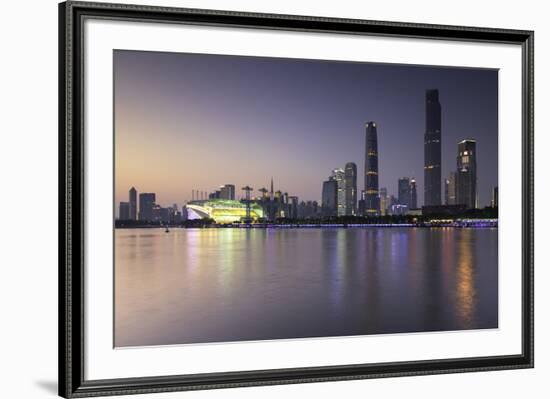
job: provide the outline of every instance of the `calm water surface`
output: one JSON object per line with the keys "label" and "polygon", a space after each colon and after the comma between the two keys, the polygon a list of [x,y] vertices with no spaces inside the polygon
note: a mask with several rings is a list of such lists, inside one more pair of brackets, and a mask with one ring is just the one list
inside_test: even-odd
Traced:
{"label": "calm water surface", "polygon": [[119,229],[115,231],[115,346],[156,345],[391,333],[492,328],[498,327],[498,298],[497,229],[349,228],[319,229],[172,229],[168,234],[161,229]]}

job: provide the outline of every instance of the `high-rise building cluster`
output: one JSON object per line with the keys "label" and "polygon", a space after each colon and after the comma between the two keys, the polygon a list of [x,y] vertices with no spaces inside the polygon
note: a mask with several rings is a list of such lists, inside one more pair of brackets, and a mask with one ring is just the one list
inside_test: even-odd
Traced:
{"label": "high-rise building cluster", "polygon": [[[397,197],[390,195],[385,187],[379,189],[379,159],[377,122],[369,121],[365,127],[364,189],[358,193],[356,177],[357,169],[354,163],[350,162],[343,168],[334,169],[328,179],[322,183],[322,215],[327,216],[341,216],[350,215],[373,216],[392,214],[417,214],[421,212],[417,190],[417,183],[415,177],[402,177],[397,180]],[[457,148],[456,168],[444,182],[444,201],[442,201],[442,179],[441,175],[442,163],[442,126],[441,107],[438,89],[428,89],[425,94],[424,172],[424,194],[423,205],[432,209],[444,206],[458,206],[457,209],[471,209],[479,207],[477,182],[476,141],[472,139],[466,139],[459,142]],[[492,206],[496,207],[498,203],[498,189],[494,188]]]}
{"label": "high-rise building cluster", "polygon": [[[265,188],[258,189],[260,196],[251,196],[252,188],[248,186],[242,188],[246,191],[246,199],[241,199],[249,211],[251,203],[261,207],[265,219],[271,221],[281,218],[302,219],[325,217],[398,215],[409,214],[419,214],[424,211],[437,213],[440,208],[468,210],[478,207],[477,161],[476,144],[475,139],[464,139],[457,144],[456,167],[444,181],[444,200],[442,201],[442,179],[441,175],[442,161],[442,126],[441,107],[438,89],[430,89],[425,92],[424,172],[424,194],[422,211],[418,201],[417,184],[415,177],[402,177],[397,180],[397,196],[389,194],[386,187],[379,188],[379,161],[378,128],[376,121],[368,121],[365,125],[365,143],[363,189],[359,191],[357,185],[357,165],[353,162],[347,162],[344,166],[333,169],[322,185],[322,198],[320,206],[316,201],[299,201],[299,197],[274,189],[273,177],[269,190]],[[119,220],[172,223],[184,220],[186,216],[185,206],[179,211],[177,205],[165,208],[157,204],[155,193],[138,193],[133,186],[129,192],[129,201],[119,203]],[[225,184],[210,193],[193,189],[191,193],[191,202],[217,200],[236,201],[236,190],[234,184]],[[494,187],[491,207],[498,207],[498,188]]]}
{"label": "high-rise building cluster", "polygon": [[318,218],[320,215],[320,210],[317,201],[300,201],[299,197],[280,190],[275,190],[273,178],[271,178],[270,189],[263,187],[258,190],[260,194],[259,196],[251,196],[249,201],[258,205],[262,208],[266,220],[273,221],[283,218],[288,219],[292,219],[303,218],[301,219]]}
{"label": "high-rise building cluster", "polygon": [[426,130],[424,140],[424,175],[425,179],[424,194],[424,206],[455,206],[470,209],[478,208],[477,162],[476,139],[462,139],[457,145],[456,167],[444,181],[444,205],[441,201],[441,138],[442,134],[441,125],[441,106],[439,102],[439,90],[426,90]]}
{"label": "high-rise building cluster", "polygon": [[183,206],[180,212],[176,203],[169,207],[162,207],[156,203],[156,193],[140,193],[139,197],[136,189],[133,186],[129,191],[129,202],[119,202],[119,213],[118,220],[125,221],[136,221],[148,223],[178,223],[185,220],[186,215]]}
{"label": "high-rise building cluster", "polygon": [[323,217],[342,216],[353,216],[357,215],[357,168],[356,164],[352,162],[348,162],[343,169],[339,168],[334,169],[326,181],[323,182],[321,208],[321,213]]}

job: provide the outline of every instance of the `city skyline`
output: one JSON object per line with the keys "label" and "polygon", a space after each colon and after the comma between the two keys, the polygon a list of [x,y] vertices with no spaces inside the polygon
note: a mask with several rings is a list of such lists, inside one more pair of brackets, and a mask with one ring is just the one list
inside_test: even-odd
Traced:
{"label": "city skyline", "polygon": [[[128,188],[134,186],[141,192],[155,192],[164,204],[181,204],[191,199],[191,189],[210,192],[225,184],[235,184],[236,188],[251,185],[256,195],[272,175],[278,189],[304,200],[321,201],[322,184],[329,171],[353,163],[363,171],[366,120],[377,121],[380,179],[378,188],[386,187],[392,195],[399,177],[415,178],[418,192],[423,193],[424,97],[427,89],[439,89],[442,123],[442,187],[447,176],[456,169],[457,142],[469,138],[476,139],[479,206],[490,205],[493,187],[497,185],[497,150],[497,120],[497,71],[443,68],[246,57],[117,51],[115,55],[115,204],[128,200]],[[365,99],[351,83],[359,77],[362,82],[361,87],[377,87],[375,102],[371,101],[372,91],[365,91]],[[134,96],[146,86],[148,96]],[[393,119],[387,109],[392,103],[395,107]],[[364,189],[359,178],[356,196]],[[418,195],[419,206],[423,205],[423,195]],[[302,92],[297,100],[296,84]],[[286,112],[290,106],[295,106],[294,112]],[[249,85],[238,84],[246,79]],[[242,196],[237,188],[236,197]]]}

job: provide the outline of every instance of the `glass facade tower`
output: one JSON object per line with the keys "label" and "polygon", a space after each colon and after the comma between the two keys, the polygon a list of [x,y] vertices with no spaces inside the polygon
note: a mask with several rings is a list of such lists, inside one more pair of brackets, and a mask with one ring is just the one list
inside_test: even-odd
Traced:
{"label": "glass facade tower", "polygon": [[379,187],[378,164],[377,126],[375,122],[371,121],[366,123],[366,135],[365,158],[365,173],[364,177],[365,197],[365,214],[368,216],[373,216],[378,215],[380,210],[379,203]]}
{"label": "glass facade tower", "polygon": [[476,150],[476,140],[467,139],[458,143],[457,165],[456,200],[457,204],[465,205],[470,209],[477,208],[477,173]]}
{"label": "glass facade tower", "polygon": [[345,215],[349,216],[357,214],[357,167],[355,163],[350,162],[345,165]]}
{"label": "glass facade tower", "polygon": [[424,205],[428,206],[441,205],[441,109],[438,90],[426,90],[426,129],[424,139]]}

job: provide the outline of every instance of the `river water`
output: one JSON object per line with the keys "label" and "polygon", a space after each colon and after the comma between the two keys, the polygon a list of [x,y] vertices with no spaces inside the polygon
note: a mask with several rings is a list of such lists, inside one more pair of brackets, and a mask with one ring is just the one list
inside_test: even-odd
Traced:
{"label": "river water", "polygon": [[162,229],[115,229],[115,347],[296,338],[494,328],[498,327],[498,229],[420,228],[370,228],[233,229],[172,229],[168,234]]}

